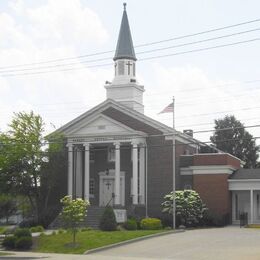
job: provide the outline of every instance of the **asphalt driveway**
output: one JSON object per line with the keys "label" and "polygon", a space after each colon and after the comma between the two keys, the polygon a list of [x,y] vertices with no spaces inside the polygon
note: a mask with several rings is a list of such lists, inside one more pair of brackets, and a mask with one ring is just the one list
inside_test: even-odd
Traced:
{"label": "asphalt driveway", "polygon": [[236,227],[227,227],[223,228],[218,228],[194,230],[187,231],[182,233],[172,234],[141,241],[92,254],[96,256],[97,258],[105,256],[112,260],[114,256],[123,258],[126,257],[132,257],[138,259],[164,259],[189,260],[193,259],[200,260],[210,260],[219,259],[223,260],[227,259],[260,260],[260,229],[248,229]]}
{"label": "asphalt driveway", "polygon": [[22,252],[15,252],[13,256],[0,257],[0,259],[46,259],[77,260],[81,259],[98,260],[144,260],[153,259],[196,260],[260,260],[260,229],[248,229],[236,227],[227,227],[223,228],[217,228],[193,230],[151,238],[137,242],[117,247],[86,255],[51,254]]}

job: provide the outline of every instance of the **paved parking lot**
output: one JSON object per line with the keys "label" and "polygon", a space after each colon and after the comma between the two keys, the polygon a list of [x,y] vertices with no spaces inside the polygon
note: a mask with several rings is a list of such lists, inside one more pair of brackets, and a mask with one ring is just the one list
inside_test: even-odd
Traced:
{"label": "paved parking lot", "polygon": [[137,259],[164,259],[189,260],[193,259],[198,260],[208,260],[219,259],[223,260],[227,259],[260,260],[260,229],[248,229],[236,227],[227,227],[221,228],[204,229],[187,231],[183,233],[172,234],[138,242],[124,246],[115,248],[100,252],[95,254],[98,260],[98,256],[117,257],[134,257]]}
{"label": "paved parking lot", "polygon": [[153,238],[137,242],[122,246],[109,249],[88,255],[66,255],[52,254],[30,253],[21,253],[17,252],[15,256],[3,257],[3,259],[60,259],[64,260],[68,259],[111,260],[133,260],[164,259],[187,260],[234,260],[260,260],[260,229],[247,229],[236,227],[226,227],[224,228],[214,228],[208,229],[192,230],[181,233],[171,234]]}

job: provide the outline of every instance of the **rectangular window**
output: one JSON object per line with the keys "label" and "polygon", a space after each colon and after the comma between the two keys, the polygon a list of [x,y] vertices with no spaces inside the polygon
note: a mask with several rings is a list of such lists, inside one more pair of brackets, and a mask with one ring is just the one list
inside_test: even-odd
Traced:
{"label": "rectangular window", "polygon": [[118,74],[120,75],[124,75],[124,61],[118,61]]}
{"label": "rectangular window", "polygon": [[135,63],[133,63],[133,76],[135,76]]}
{"label": "rectangular window", "polygon": [[108,150],[108,162],[115,162],[115,148],[109,147]]}
{"label": "rectangular window", "polygon": [[95,183],[94,178],[90,178],[89,189],[89,193],[91,194],[89,194],[92,199],[94,196]]}
{"label": "rectangular window", "polygon": [[94,151],[92,150],[90,150],[90,156],[89,154],[90,158],[90,162],[94,162],[95,158],[94,155]]}

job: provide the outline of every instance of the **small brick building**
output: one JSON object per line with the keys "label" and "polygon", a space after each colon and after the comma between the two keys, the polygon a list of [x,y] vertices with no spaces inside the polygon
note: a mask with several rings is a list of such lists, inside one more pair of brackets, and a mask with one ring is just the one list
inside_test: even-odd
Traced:
{"label": "small brick building", "polygon": [[[193,189],[198,191],[203,200],[212,212],[219,215],[225,215],[233,213],[233,222],[237,221],[238,210],[247,209],[247,195],[237,192],[233,194],[229,191],[241,188],[236,184],[242,182],[235,176],[241,177],[243,173],[234,174],[240,167],[240,160],[228,154],[222,153],[202,154],[198,153],[203,145],[189,134],[182,133],[144,115],[143,97],[144,87],[137,82],[136,75],[136,58],[126,11],[124,6],[124,9],[118,41],[114,59],[115,76],[112,82],[107,82],[105,86],[107,94],[107,100],[61,127],[57,132],[63,133],[67,140],[68,154],[68,194],[90,200],[91,207],[103,207],[107,205],[114,206],[118,221],[123,221],[127,215],[153,216],[161,217],[161,204],[165,195],[172,191],[173,185],[173,166],[176,170],[176,177],[174,181],[176,189]],[[251,193],[251,200],[255,198],[255,202],[251,201],[251,217],[255,213],[255,219],[259,219],[259,192]],[[173,145],[173,133],[176,138],[176,145]],[[173,149],[175,149],[175,166],[173,158]],[[258,212],[252,210],[254,202]],[[243,203],[239,202],[243,197]]]}

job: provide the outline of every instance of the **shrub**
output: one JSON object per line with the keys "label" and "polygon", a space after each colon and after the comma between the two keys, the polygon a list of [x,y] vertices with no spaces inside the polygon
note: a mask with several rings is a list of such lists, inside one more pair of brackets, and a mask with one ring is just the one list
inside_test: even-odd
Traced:
{"label": "shrub", "polygon": [[27,250],[31,248],[32,244],[32,237],[26,236],[18,238],[17,239],[15,243],[15,248],[18,249],[23,250]]}
{"label": "shrub", "polygon": [[124,224],[124,228],[128,230],[136,230],[137,228],[137,221],[135,219],[131,218],[127,220]]}
{"label": "shrub", "polygon": [[117,225],[115,215],[113,209],[110,207],[106,207],[100,221],[100,229],[104,231],[115,231],[117,229]]}
{"label": "shrub", "polygon": [[[193,190],[185,190],[183,191],[176,191],[174,195],[176,204],[175,215],[176,213],[176,221],[177,225],[194,226],[198,226],[203,218],[204,215],[207,210],[206,206],[205,206],[197,192]],[[163,212],[166,212],[172,215],[173,209],[172,210],[173,200],[173,192],[171,192],[171,193],[165,196],[164,199],[165,200],[162,204],[163,208]]]}
{"label": "shrub", "polygon": [[33,227],[31,227],[30,230],[31,233],[38,232],[43,232],[44,230],[43,226],[37,225],[39,226]]}
{"label": "shrub", "polygon": [[30,230],[27,228],[19,228],[15,230],[14,235],[14,236],[18,238],[25,237],[32,237]]}
{"label": "shrub", "polygon": [[9,237],[5,237],[2,243],[3,246],[7,249],[14,249],[15,247],[16,237],[12,236],[7,236]]}
{"label": "shrub", "polygon": [[30,219],[26,219],[19,223],[19,227],[22,228],[28,228],[32,227],[37,226],[38,223],[37,222],[34,218],[28,218]]}
{"label": "shrub", "polygon": [[160,229],[162,228],[162,224],[160,219],[156,218],[144,218],[146,219],[142,219],[140,224],[141,228],[141,229],[148,230],[155,230]]}

